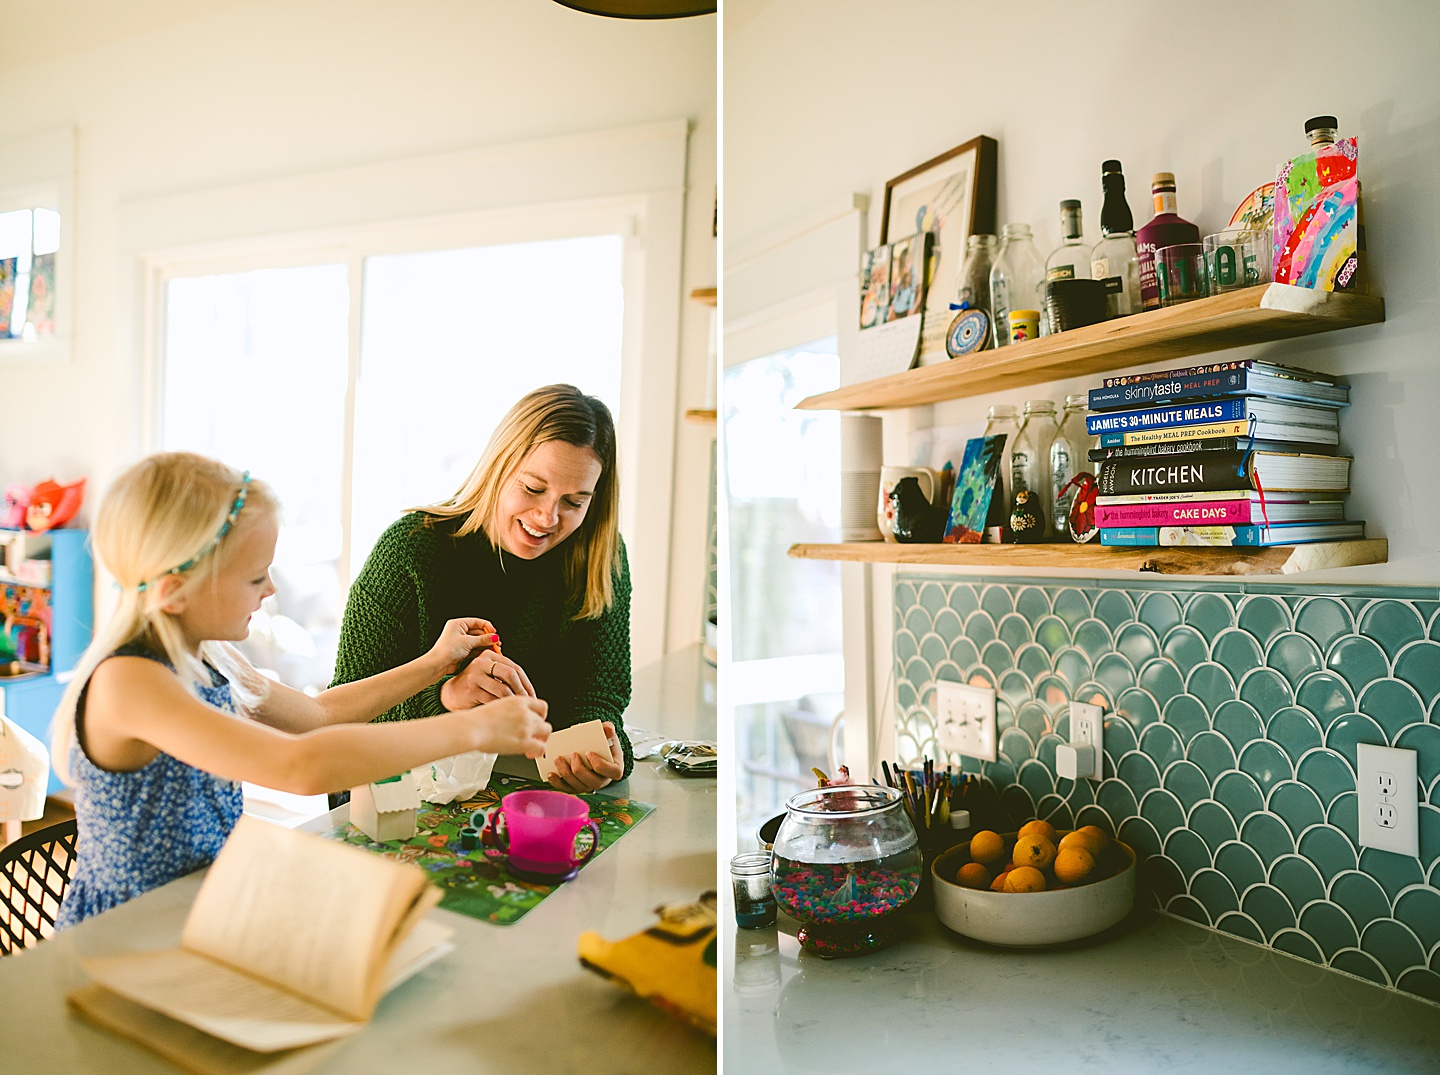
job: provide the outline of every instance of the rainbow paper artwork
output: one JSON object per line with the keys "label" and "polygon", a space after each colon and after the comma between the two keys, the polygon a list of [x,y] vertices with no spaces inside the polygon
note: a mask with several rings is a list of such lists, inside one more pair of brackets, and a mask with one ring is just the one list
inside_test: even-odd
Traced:
{"label": "rainbow paper artwork", "polygon": [[1273,281],[1324,291],[1339,291],[1355,288],[1358,259],[1358,233],[1359,184],[1357,176],[1358,150],[1357,139],[1352,137],[1299,156],[1281,166],[1277,176],[1274,197],[1274,232]]}

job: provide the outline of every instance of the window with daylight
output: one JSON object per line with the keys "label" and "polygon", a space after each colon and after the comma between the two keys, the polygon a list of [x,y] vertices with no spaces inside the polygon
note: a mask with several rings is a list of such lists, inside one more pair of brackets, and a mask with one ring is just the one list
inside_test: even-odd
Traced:
{"label": "window with daylight", "polygon": [[834,338],[732,365],[725,371],[722,422],[729,564],[727,613],[731,660],[727,668],[726,704],[731,708],[741,769],[737,776],[739,835],[743,842],[768,818],[782,811],[786,797],[815,782],[810,767],[828,768],[833,762],[844,693],[839,563],[790,559],[786,549],[794,543],[839,541],[839,413],[794,409],[800,399],[839,387],[839,365]]}
{"label": "window with daylight", "polygon": [[351,249],[336,263],[190,276],[181,264],[166,267],[159,448],[193,450],[215,456],[272,484],[282,502],[283,518],[274,571],[277,593],[256,616],[245,648],[250,659],[291,685],[317,691],[329,683],[347,588],[382,530],[409,508],[441,500],[453,493],[473,467],[502,414],[528,390],[561,380],[604,399],[620,423],[623,241],[616,235],[401,253]]}

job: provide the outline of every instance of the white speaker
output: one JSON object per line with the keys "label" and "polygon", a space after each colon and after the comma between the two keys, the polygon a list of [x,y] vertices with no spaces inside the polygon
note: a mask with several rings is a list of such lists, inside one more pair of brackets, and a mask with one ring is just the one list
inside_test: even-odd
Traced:
{"label": "white speaker", "polygon": [[877,510],[882,460],[882,441],[883,423],[880,417],[844,414],[841,418],[841,503],[840,524],[842,540],[846,542],[879,541],[883,538],[877,526]]}

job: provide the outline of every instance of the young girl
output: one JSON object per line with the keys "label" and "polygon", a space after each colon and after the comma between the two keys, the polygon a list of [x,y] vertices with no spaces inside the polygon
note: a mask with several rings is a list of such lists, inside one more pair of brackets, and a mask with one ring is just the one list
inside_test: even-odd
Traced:
{"label": "young girl", "polygon": [[70,925],[210,863],[242,813],[241,780],[305,795],[384,778],[431,760],[471,750],[539,756],[549,733],[545,702],[521,695],[403,725],[365,723],[448,674],[497,640],[490,623],[477,619],[451,620],[431,650],[405,665],[310,696],[260,676],[231,644],[247,637],[250,617],[275,590],[269,576],[278,534],[278,506],[267,486],[218,462],[188,453],[164,453],[145,459],[120,476],[101,505],[93,532],[94,548],[122,591],[114,615],[83,656],[56,716],[51,752],[58,772],[76,788],[77,860],[57,925]]}

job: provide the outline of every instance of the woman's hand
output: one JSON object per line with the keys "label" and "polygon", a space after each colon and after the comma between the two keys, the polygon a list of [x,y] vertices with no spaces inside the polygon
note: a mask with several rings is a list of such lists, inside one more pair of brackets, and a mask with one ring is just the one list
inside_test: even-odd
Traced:
{"label": "woman's hand", "polygon": [[440,668],[439,675],[450,675],[479,651],[494,647],[498,641],[498,635],[492,623],[483,619],[466,617],[447,621],[439,637],[428,655]]}
{"label": "woman's hand", "polygon": [[493,649],[480,653],[441,687],[440,700],[447,710],[458,711],[510,696],[538,697],[535,690],[521,666]]}
{"label": "woman's hand", "polygon": [[552,727],[544,720],[549,706],[545,701],[526,696],[508,696],[470,709],[467,714],[477,722],[480,737],[473,749],[500,754],[521,754],[535,759],[543,754]]}
{"label": "woman's hand", "polygon": [[549,778],[550,783],[561,790],[579,793],[594,791],[622,778],[624,771],[624,755],[613,723],[606,721],[603,725],[610,750],[609,759],[593,751],[583,756],[578,753],[557,756],[554,761],[554,769]]}

